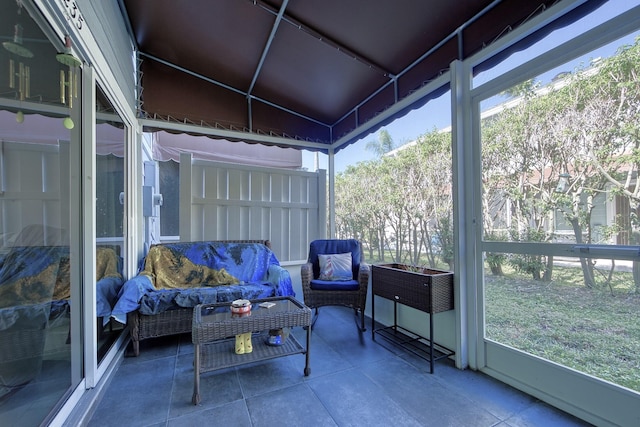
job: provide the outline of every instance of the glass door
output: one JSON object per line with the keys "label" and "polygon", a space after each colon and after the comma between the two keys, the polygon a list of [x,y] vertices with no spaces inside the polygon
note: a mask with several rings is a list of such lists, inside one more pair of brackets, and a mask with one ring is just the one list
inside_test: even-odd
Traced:
{"label": "glass door", "polygon": [[97,360],[99,364],[123,330],[123,325],[110,319],[110,314],[123,281],[123,260],[125,256],[124,231],[125,171],[125,146],[126,134],[123,122],[102,89],[97,84],[96,89],[96,214],[96,294]]}
{"label": "glass door", "polygon": [[80,118],[81,82],[80,61],[55,47],[38,25],[41,20],[19,2],[12,0],[0,0],[0,124],[0,425],[38,425],[47,421],[81,382],[83,375],[80,315],[81,307],[80,186],[81,122]]}

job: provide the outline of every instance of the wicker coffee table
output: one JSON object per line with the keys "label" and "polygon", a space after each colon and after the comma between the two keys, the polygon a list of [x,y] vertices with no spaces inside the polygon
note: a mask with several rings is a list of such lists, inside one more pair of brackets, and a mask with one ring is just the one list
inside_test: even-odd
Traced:
{"label": "wicker coffee table", "polygon": [[[194,345],[194,388],[192,403],[196,405],[200,403],[200,373],[288,355],[301,353],[306,355],[304,373],[305,377],[310,374],[309,358],[311,311],[307,306],[291,297],[274,297],[252,301],[251,315],[241,316],[231,314],[231,303],[201,304],[194,307],[192,327],[192,341]],[[306,347],[303,347],[291,333],[282,345],[272,346],[266,344],[268,331],[298,326],[306,327]],[[253,332],[252,341],[253,352],[244,354],[235,354],[235,335]],[[269,309],[259,305],[264,302],[275,303]]]}

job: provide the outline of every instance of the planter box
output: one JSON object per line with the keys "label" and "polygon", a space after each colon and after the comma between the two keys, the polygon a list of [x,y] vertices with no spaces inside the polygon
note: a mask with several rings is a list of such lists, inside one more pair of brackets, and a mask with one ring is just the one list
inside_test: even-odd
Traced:
{"label": "planter box", "polygon": [[389,263],[391,264],[378,264],[372,266],[372,291],[374,295],[383,297],[428,313],[437,313],[454,309],[453,280],[453,272],[442,270],[426,268],[419,268],[415,272],[416,268],[405,264]]}
{"label": "planter box", "polygon": [[[433,314],[454,309],[453,273],[448,271],[426,268],[417,268],[403,264],[379,264],[372,266],[372,339],[375,340],[376,334],[389,341],[429,361],[431,374],[433,373],[435,361],[453,356],[455,351],[433,342],[434,330],[434,318]],[[429,338],[424,337],[398,324],[397,309],[397,304],[408,306],[429,314]],[[394,301],[394,318],[393,325],[379,328],[375,328],[375,302],[376,296]]]}

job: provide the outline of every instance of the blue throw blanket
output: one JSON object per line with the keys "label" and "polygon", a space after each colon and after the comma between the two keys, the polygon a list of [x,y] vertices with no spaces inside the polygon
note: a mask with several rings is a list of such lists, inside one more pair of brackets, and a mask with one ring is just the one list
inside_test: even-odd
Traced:
{"label": "blue throw blanket", "polygon": [[[0,257],[0,308],[18,307],[55,301],[68,301],[71,297],[69,247],[63,246],[32,246],[30,247],[14,247],[6,256]],[[108,319],[111,313],[112,307],[123,281],[121,273],[122,267],[122,261],[112,248],[98,247],[96,262],[96,295],[97,315]]]}
{"label": "blue throw blanket", "polygon": [[237,299],[252,299],[276,296],[294,295],[290,276],[287,270],[281,267],[274,253],[265,245],[253,243],[228,243],[211,241],[213,242],[185,242],[152,246],[144,260],[143,268],[138,274],[123,285],[111,315],[117,322],[126,323],[126,314],[139,309],[142,314],[151,315],[170,309],[182,307],[193,307],[197,304],[230,301]]}

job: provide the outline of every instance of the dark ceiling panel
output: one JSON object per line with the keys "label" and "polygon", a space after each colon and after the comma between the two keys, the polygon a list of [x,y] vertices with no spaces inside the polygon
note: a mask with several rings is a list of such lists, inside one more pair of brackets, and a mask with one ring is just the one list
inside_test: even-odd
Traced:
{"label": "dark ceiling panel", "polygon": [[[505,0],[501,2],[490,0],[443,1],[439,0],[404,0],[400,2],[385,0],[192,0],[185,2],[170,0],[120,0],[125,7],[143,61],[143,108],[148,117],[158,114],[184,119],[247,128],[256,133],[275,133],[329,144],[374,117],[445,71],[454,59],[464,59],[559,0]],[[462,52],[458,48],[457,31],[462,31]],[[154,62],[154,58],[173,64],[175,69]],[[283,6],[282,20],[278,20],[278,13]],[[397,92],[392,80],[397,77]],[[275,22],[276,30],[270,39]],[[487,7],[486,14],[478,16]]]}
{"label": "dark ceiling panel", "polygon": [[252,101],[253,121],[253,128],[264,134],[284,135],[290,138],[314,142],[325,142],[330,140],[331,134],[330,128],[311,121],[260,102]]}
{"label": "dark ceiling panel", "polygon": [[[465,28],[463,32],[463,56],[467,57],[472,55],[491,43],[501,36],[507,33],[512,29],[517,27],[538,9],[538,11],[542,11],[549,5],[557,2],[553,0],[539,0],[525,9],[519,2],[509,1],[504,1],[498,4],[481,16],[471,25]],[[527,13],[522,13],[526,10]]]}
{"label": "dark ceiling panel", "polygon": [[358,126],[372,119],[391,106],[396,102],[395,97],[395,91],[394,86],[390,85],[372,97],[358,109]]}
{"label": "dark ceiling panel", "polygon": [[152,117],[156,114],[162,117],[170,116],[179,121],[193,122],[197,124],[203,121],[211,125],[218,124],[224,127],[248,128],[248,114],[245,96],[227,90],[198,78],[181,72],[175,69],[151,60],[144,60],[141,69],[143,73],[142,84],[144,88],[143,109]]}
{"label": "dark ceiling panel", "polygon": [[338,51],[333,47],[288,24],[282,24],[279,28],[257,82],[254,94],[260,98],[272,100],[276,103],[304,114],[330,125],[336,122],[344,112],[354,107],[354,99],[361,100],[388,80],[382,74]]}
{"label": "dark ceiling panel", "polygon": [[457,54],[458,46],[456,37],[445,43],[433,52],[426,58],[419,62],[398,79],[398,91],[399,99],[406,97],[419,88],[441,75],[448,70],[450,63],[457,58]]}
{"label": "dark ceiling panel", "polygon": [[343,137],[350,132],[354,130],[357,126],[357,117],[355,111],[345,117],[334,125],[333,132],[333,139],[339,139]]}
{"label": "dark ceiling panel", "polygon": [[580,18],[592,13],[609,0],[590,0],[578,6],[570,12],[555,20],[550,24],[545,26],[519,41],[507,49],[501,51],[491,58],[489,58],[482,63],[474,67],[474,73],[478,73],[494,66],[510,56],[514,53],[526,49],[545,37],[550,33],[558,29],[568,25]]}
{"label": "dark ceiling panel", "polygon": [[128,12],[131,19],[140,51],[204,76],[226,84],[243,91],[247,90],[274,22],[275,17],[254,6],[251,2],[234,0],[189,0],[189,2],[177,2],[173,0],[137,0],[126,2]]}
{"label": "dark ceiling panel", "polygon": [[289,14],[323,34],[329,35],[345,47],[378,65],[393,74],[397,74],[412,62],[477,13],[489,2],[485,0],[447,1],[406,0],[401,2],[385,1],[368,1],[364,5],[362,0],[323,0],[322,2],[304,1],[292,1],[286,10]]}

